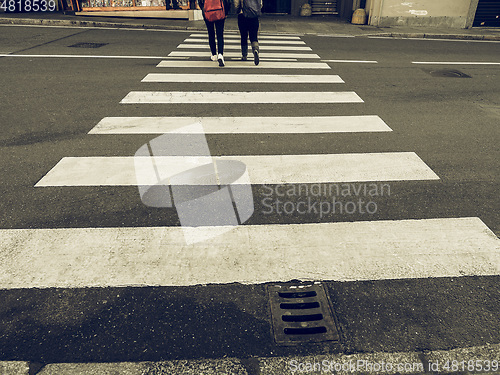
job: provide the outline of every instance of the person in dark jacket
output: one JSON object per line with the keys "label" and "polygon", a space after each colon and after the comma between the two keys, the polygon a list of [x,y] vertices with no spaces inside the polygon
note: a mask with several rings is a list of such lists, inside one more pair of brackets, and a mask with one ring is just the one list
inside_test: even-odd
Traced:
{"label": "person in dark jacket", "polygon": [[[223,37],[225,19],[223,19],[213,22],[208,21],[203,13],[204,20],[207,28],[208,34],[209,44],[212,56],[210,60],[219,62],[219,66],[223,67],[225,64],[223,55],[224,45],[224,35]],[[222,0],[224,7],[226,17],[229,12],[231,4],[229,0]],[[198,3],[203,12],[205,0],[198,0]],[[216,41],[216,35],[217,37],[217,44]]]}
{"label": "person in dark jacket", "polygon": [[251,17],[245,15],[243,9],[245,0],[233,0],[234,6],[238,15],[238,26],[241,38],[241,42],[242,60],[246,62],[248,53],[248,39],[250,39],[255,65],[259,65],[259,45],[258,41],[259,19],[262,7],[262,0],[257,0],[252,2],[255,8],[253,16]]}

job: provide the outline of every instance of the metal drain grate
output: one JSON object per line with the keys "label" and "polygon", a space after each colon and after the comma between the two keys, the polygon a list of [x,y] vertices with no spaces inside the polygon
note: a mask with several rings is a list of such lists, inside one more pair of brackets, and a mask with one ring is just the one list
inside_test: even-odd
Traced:
{"label": "metal drain grate", "polygon": [[339,341],[339,336],[329,302],[324,289],[321,283],[317,282],[313,283],[275,284],[268,286],[274,335],[277,344],[286,345],[292,345],[306,343],[329,341]]}
{"label": "metal drain grate", "polygon": [[423,69],[424,71],[434,77],[458,78],[470,78],[472,77],[458,70],[451,70],[447,69],[443,70],[439,70]]}
{"label": "metal drain grate", "polygon": [[82,43],[77,43],[73,45],[68,46],[70,47],[77,48],[99,48],[108,44],[109,43],[98,43],[80,42]]}

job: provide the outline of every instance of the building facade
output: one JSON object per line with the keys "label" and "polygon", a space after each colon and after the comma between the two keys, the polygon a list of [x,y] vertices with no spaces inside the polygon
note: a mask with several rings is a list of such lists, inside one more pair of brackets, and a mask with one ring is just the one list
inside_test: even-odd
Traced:
{"label": "building facade", "polygon": [[[313,17],[321,15],[331,16],[350,21],[354,11],[360,8],[364,9],[367,15],[367,24],[374,26],[430,26],[455,28],[486,27],[500,27],[500,0],[263,0],[263,12],[269,14],[288,14],[299,17],[302,6],[307,3],[311,5]],[[201,19],[201,12],[197,9],[195,0],[59,0],[64,2],[73,3],[76,11],[93,12],[113,12],[117,15],[123,12],[130,16],[136,16],[143,17],[149,14],[153,17],[178,18],[184,12],[185,18],[194,19]]]}
{"label": "building facade", "polygon": [[[327,14],[336,15],[343,19],[350,20],[354,11],[359,8],[364,8],[367,15],[367,21],[369,25],[382,27],[387,26],[430,26],[455,28],[486,27],[500,27],[500,0],[264,0],[264,3],[273,4],[279,2],[283,4],[278,10],[286,13],[288,8],[291,15],[299,15],[301,6],[307,2],[312,6],[312,14]],[[272,5],[268,5],[269,10],[274,9]]]}

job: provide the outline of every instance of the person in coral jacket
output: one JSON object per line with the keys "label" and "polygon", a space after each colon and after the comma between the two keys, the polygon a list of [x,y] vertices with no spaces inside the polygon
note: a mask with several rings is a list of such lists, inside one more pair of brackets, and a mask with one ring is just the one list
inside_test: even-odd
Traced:
{"label": "person in coral jacket", "polygon": [[[219,61],[219,66],[223,67],[225,65],[224,60],[223,54],[224,50],[224,28],[225,18],[217,21],[211,22],[207,20],[204,13],[203,14],[205,23],[207,28],[208,34],[209,44],[211,52],[211,61]],[[226,17],[229,12],[231,4],[229,0],[222,0]],[[200,8],[204,10],[205,0],[197,0]],[[216,34],[217,36],[217,45],[216,42]]]}
{"label": "person in coral jacket", "polygon": [[250,39],[255,65],[259,65],[259,45],[258,41],[259,19],[262,13],[262,0],[232,0],[238,16],[238,23],[241,39],[241,44],[242,60],[246,62],[248,53],[248,44],[247,40]]}

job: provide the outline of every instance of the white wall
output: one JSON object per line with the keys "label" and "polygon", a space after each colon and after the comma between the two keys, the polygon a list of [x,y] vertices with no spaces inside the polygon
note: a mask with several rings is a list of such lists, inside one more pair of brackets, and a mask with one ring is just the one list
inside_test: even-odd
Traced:
{"label": "white wall", "polygon": [[396,25],[407,26],[442,26],[463,28],[470,27],[477,4],[478,0],[367,0],[366,9],[369,14],[369,24],[379,26],[392,26]]}

